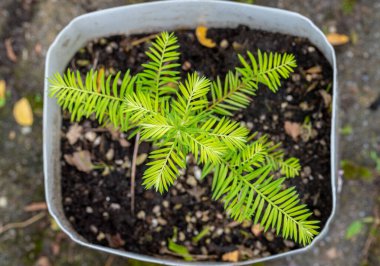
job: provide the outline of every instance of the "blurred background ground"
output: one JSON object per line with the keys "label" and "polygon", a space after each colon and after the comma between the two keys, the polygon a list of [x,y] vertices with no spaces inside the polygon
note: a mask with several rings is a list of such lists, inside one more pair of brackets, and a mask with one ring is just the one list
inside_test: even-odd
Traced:
{"label": "blurred background ground", "polygon": [[[40,205],[31,204],[44,201],[42,162],[42,107],[44,59],[49,46],[58,32],[75,16],[95,10],[144,1],[110,0],[0,0],[0,79],[6,82],[6,103],[0,110],[0,266],[38,265],[42,266],[55,265],[139,265],[125,259],[117,258],[81,247],[75,244],[59,231]],[[303,254],[272,262],[267,262],[263,265],[380,265],[379,209],[380,203],[379,193],[380,189],[380,66],[380,2],[372,0],[295,0],[291,1],[279,0],[256,0],[255,4],[283,8],[298,12],[312,19],[325,33],[338,32],[349,36],[350,40],[348,44],[336,48],[338,60],[341,107],[340,114],[341,122],[340,155],[345,173],[338,201],[338,210],[327,237],[318,243],[315,248]],[[21,97],[26,97],[32,105],[34,123],[30,128],[20,127],[16,122],[12,113],[13,106]],[[26,205],[36,211],[26,211]],[[13,224],[31,219],[25,224]],[[1,232],[10,225],[14,228]],[[347,233],[354,235],[347,238]]]}

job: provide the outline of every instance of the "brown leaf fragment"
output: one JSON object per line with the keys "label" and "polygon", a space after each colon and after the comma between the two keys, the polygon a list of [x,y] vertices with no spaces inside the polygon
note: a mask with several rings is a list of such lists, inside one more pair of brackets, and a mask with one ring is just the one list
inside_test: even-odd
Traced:
{"label": "brown leaf fragment", "polygon": [[5,80],[0,80],[0,108],[4,106],[5,105],[6,97],[6,84]]}
{"label": "brown leaf fragment", "polygon": [[9,39],[6,39],[4,44],[6,49],[6,52],[8,59],[15,63],[17,62],[17,57],[13,49],[12,43],[12,39],[8,38]]}
{"label": "brown leaf fragment", "polygon": [[216,47],[216,43],[212,40],[213,39],[207,38],[207,34],[208,28],[204,26],[198,26],[196,29],[196,36],[200,44],[204,46],[209,48],[213,48]]}
{"label": "brown leaf fragment", "polygon": [[24,207],[24,211],[28,212],[32,212],[37,211],[45,210],[47,209],[47,205],[46,202],[34,202]]}
{"label": "brown leaf fragment", "polygon": [[88,173],[93,169],[93,165],[91,161],[91,155],[89,151],[82,150],[84,151],[79,151],[75,152],[71,155],[67,154],[64,155],[64,158],[68,164],[69,164],[76,167],[78,169],[77,170]]}
{"label": "brown leaf fragment", "polygon": [[325,107],[329,107],[331,103],[332,99],[332,97],[329,93],[324,90],[320,90],[319,92],[321,95],[324,101]]}
{"label": "brown leaf fragment", "polygon": [[236,262],[239,260],[239,250],[237,250],[223,254],[222,259],[223,261]]}
{"label": "brown leaf fragment", "polygon": [[301,132],[301,124],[299,123],[287,121],[286,120],[284,126],[285,130],[286,134],[287,134],[292,137],[294,141],[297,141],[299,136],[300,136]]}
{"label": "brown leaf fragment", "polygon": [[84,128],[76,123],[72,125],[71,125],[67,133],[66,132],[66,137],[68,140],[70,145],[72,145],[76,143],[80,137],[83,129]]}
{"label": "brown leaf fragment", "polygon": [[322,67],[318,65],[316,66],[314,66],[306,70],[306,73],[311,74],[320,74],[322,71]]}
{"label": "brown leaf fragment", "polygon": [[349,42],[349,37],[347,35],[336,33],[329,33],[328,35],[327,33],[327,38],[331,45],[332,44],[334,46],[338,46],[346,44]]}

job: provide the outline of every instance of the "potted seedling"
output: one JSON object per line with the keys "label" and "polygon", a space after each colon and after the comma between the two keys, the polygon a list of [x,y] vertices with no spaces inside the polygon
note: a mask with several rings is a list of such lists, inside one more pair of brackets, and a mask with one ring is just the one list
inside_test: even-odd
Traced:
{"label": "potted seedling", "polygon": [[[49,208],[64,230],[75,240],[84,245],[131,258],[174,265],[207,261],[231,262],[241,264],[256,262],[277,256],[273,245],[281,246],[276,253],[293,253],[311,247],[314,238],[326,229],[335,205],[335,190],[333,177],[322,175],[336,174],[335,161],[324,163],[324,157],[329,155],[330,125],[322,122],[323,115],[331,116],[329,87],[333,85],[322,77],[322,67],[327,68],[325,74],[331,73],[326,58],[315,59],[318,65],[307,65],[307,58],[302,58],[285,49],[270,51],[261,49],[249,50],[249,44],[232,41],[237,32],[253,33],[268,41],[286,39],[314,53],[317,48],[330,52],[330,47],[320,35],[316,48],[305,39],[291,38],[241,27],[235,29],[237,24],[246,24],[253,28],[287,18],[290,24],[305,23],[305,19],[291,13],[241,4],[210,1],[181,1],[181,7],[172,2],[155,3],[113,9],[78,19],[79,23],[96,25],[102,32],[91,33],[81,41],[70,35],[60,36],[65,46],[53,45],[48,56],[45,115],[45,142],[45,158],[52,156],[53,167],[45,160]],[[301,118],[291,112],[281,98],[291,102],[298,89],[286,83],[295,94],[281,92],[285,81],[299,83],[301,74],[312,82],[301,93],[305,100],[298,100],[303,123],[293,121]],[[313,175],[327,186],[325,178],[332,178],[332,191],[319,190],[314,194],[305,190],[305,184],[315,182]],[[60,134],[46,131],[54,124],[59,133],[61,125],[58,106],[63,108],[63,121],[62,156],[56,154]],[[106,28],[129,14],[132,26],[122,31]],[[283,137],[276,133],[272,137],[269,128],[278,124],[278,117],[283,118]],[[223,20],[211,12],[229,10],[241,14],[240,19],[228,14]],[[80,46],[95,37],[99,38],[76,53],[64,74],[59,74]],[[74,45],[63,62],[51,61],[53,54],[60,56],[67,52],[63,47]],[[312,211],[306,203],[319,202],[319,196],[330,198],[330,202],[315,203]],[[171,12],[144,16],[157,7]],[[206,52],[217,59],[208,62],[198,55]],[[264,18],[259,25],[248,23],[250,17]],[[210,32],[207,38],[207,27],[199,25],[207,25],[221,28]],[[127,31],[128,37],[105,37]],[[203,13],[201,22],[193,18],[201,9]],[[266,99],[279,99],[277,108]],[[301,151],[302,147],[317,147],[315,151]],[[280,29],[279,24],[275,23],[267,30]],[[137,19],[138,15],[147,20],[141,25]],[[268,122],[261,118],[266,116],[277,118]],[[53,172],[56,177],[61,172],[63,177],[51,180]],[[271,16],[276,14],[276,18],[265,18],[263,12]],[[226,66],[210,68],[217,62]],[[306,25],[317,32],[309,38],[321,33],[310,25]],[[103,23],[102,16],[113,17]],[[311,99],[319,94],[318,103]],[[304,159],[293,156],[305,154]],[[280,144],[281,139],[292,143],[286,143]],[[178,15],[181,21],[173,22]],[[329,54],[334,64],[334,54]],[[154,25],[154,32],[147,29]],[[54,111],[47,113],[54,104]],[[320,220],[321,212],[327,212]],[[221,59],[221,54],[230,54]],[[162,17],[165,21],[156,23]],[[316,161],[317,165],[307,166]]]}

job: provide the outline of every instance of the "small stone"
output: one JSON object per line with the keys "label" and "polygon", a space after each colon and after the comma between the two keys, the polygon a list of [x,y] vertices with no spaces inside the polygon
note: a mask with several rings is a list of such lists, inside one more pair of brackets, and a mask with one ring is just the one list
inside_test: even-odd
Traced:
{"label": "small stone", "polygon": [[25,126],[21,128],[21,132],[23,135],[27,135],[31,133],[32,129],[33,128]]}
{"label": "small stone", "polygon": [[109,149],[105,156],[108,161],[111,161],[114,157],[114,149]]}
{"label": "small stone", "polygon": [[148,155],[145,153],[141,153],[143,154],[138,155],[136,159],[136,165],[140,165],[143,164],[146,159],[147,159]]}
{"label": "small stone", "polygon": [[165,208],[169,208],[170,204],[169,201],[165,200],[162,202],[163,207]]}
{"label": "small stone", "polygon": [[107,212],[103,212],[102,215],[105,220],[108,220],[109,218],[109,213]]}
{"label": "small stone", "polygon": [[111,54],[113,52],[113,48],[109,45],[108,46],[107,45],[105,49],[106,53]]}
{"label": "small stone", "polygon": [[202,175],[202,172],[200,168],[196,166],[194,168],[194,175],[197,180],[200,180]]}
{"label": "small stone", "polygon": [[102,232],[100,232],[97,236],[97,240],[100,241],[104,240],[106,237],[104,233]]}
{"label": "small stone", "polygon": [[278,121],[279,116],[277,115],[273,115],[272,117],[273,121]]}
{"label": "small stone", "polygon": [[112,203],[110,206],[111,209],[114,210],[119,210],[121,208],[120,204],[116,203]]}
{"label": "small stone", "polygon": [[287,101],[290,102],[293,100],[293,96],[291,95],[287,95],[286,98]]}
{"label": "small stone", "polygon": [[229,44],[229,42],[225,39],[224,39],[220,42],[220,46],[223,50],[224,49],[228,48]]}
{"label": "small stone", "polygon": [[72,202],[72,198],[68,197],[64,197],[66,198],[64,200],[65,204],[70,205]]}
{"label": "small stone", "polygon": [[193,187],[195,187],[197,184],[197,180],[194,178],[196,177],[190,176],[189,175],[186,181],[187,184]]}
{"label": "small stone", "polygon": [[261,224],[254,224],[256,225],[252,225],[251,230],[252,233],[257,237],[259,237],[263,231],[263,227],[261,226],[259,225]]}
{"label": "small stone", "polygon": [[184,233],[183,232],[179,232],[179,240],[181,241],[185,241],[186,237]]}
{"label": "small stone", "polygon": [[216,235],[219,236],[221,236],[223,234],[224,230],[222,228],[218,228],[216,231]]}
{"label": "small stone", "polygon": [[270,240],[270,242],[274,240],[274,236],[272,232],[269,231],[265,233],[265,237],[269,242]]}
{"label": "small stone", "polygon": [[174,206],[174,210],[178,210],[182,208],[182,204],[177,204]]}
{"label": "small stone", "polygon": [[145,212],[141,210],[141,212],[140,210],[137,214],[137,218],[143,220],[144,220],[146,216]]}
{"label": "small stone", "polygon": [[315,47],[311,46],[310,46],[307,48],[309,53],[312,53],[316,51]]}
{"label": "small stone", "polygon": [[185,71],[190,70],[192,66],[190,62],[189,61],[185,61],[182,66],[182,69]]}
{"label": "small stone", "polygon": [[91,131],[89,131],[85,133],[85,139],[86,139],[91,142],[94,142],[97,136],[95,132]]}
{"label": "small stone", "polygon": [[161,208],[159,207],[161,206],[158,205],[154,206],[153,211],[152,209],[153,213],[157,214],[160,213]]}
{"label": "small stone", "polygon": [[97,147],[96,146],[100,145],[101,141],[101,137],[100,136],[98,137],[94,140],[93,145],[93,146]]}
{"label": "small stone", "polygon": [[90,225],[90,231],[95,234],[99,233],[98,232],[98,228],[96,226],[92,225]]}
{"label": "small stone", "polygon": [[321,215],[321,213],[318,209],[314,209],[314,211],[313,211],[315,216],[318,217],[322,216]]}
{"label": "small stone", "polygon": [[310,167],[309,166],[305,166],[303,170],[304,173],[306,177],[310,176],[312,171]]}
{"label": "small stone", "polygon": [[158,223],[159,224],[163,226],[167,225],[167,221],[164,219],[160,217],[160,218],[157,219]]}
{"label": "small stone", "polygon": [[92,207],[88,207],[90,206],[86,207],[86,213],[90,213],[89,214],[93,213],[93,211]]}
{"label": "small stone", "polygon": [[151,223],[152,225],[152,227],[157,227],[158,223],[158,220],[154,218],[153,218]]}
{"label": "small stone", "polygon": [[243,49],[243,45],[235,41],[232,43],[232,45],[233,49],[238,52],[242,50]]}
{"label": "small stone", "polygon": [[120,159],[119,160],[115,160],[115,164],[117,165],[121,165],[119,166],[123,165],[124,161]]}
{"label": "small stone", "polygon": [[8,135],[9,140],[14,140],[16,137],[16,132],[13,130],[11,130]]}
{"label": "small stone", "polygon": [[0,208],[4,208],[7,207],[8,203],[7,198],[5,197],[0,197]]}
{"label": "small stone", "polygon": [[293,248],[295,245],[295,243],[291,241],[287,240],[282,241],[284,242],[285,246],[289,248]]}
{"label": "small stone", "polygon": [[202,216],[202,211],[196,211],[195,215],[199,220]]}
{"label": "small stone", "polygon": [[247,125],[247,128],[251,130],[252,129],[253,129],[254,124],[251,122],[247,122],[246,127]]}

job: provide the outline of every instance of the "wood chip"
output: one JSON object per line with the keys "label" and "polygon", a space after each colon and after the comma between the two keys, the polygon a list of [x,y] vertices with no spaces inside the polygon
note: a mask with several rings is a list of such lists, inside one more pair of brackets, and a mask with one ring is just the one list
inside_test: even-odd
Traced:
{"label": "wood chip", "polygon": [[37,211],[45,210],[47,209],[47,205],[46,202],[35,202],[33,203],[32,203],[24,207],[24,211],[28,212],[32,212]]}
{"label": "wood chip", "polygon": [[237,250],[223,254],[222,259],[223,261],[236,262],[239,260],[239,250]]}
{"label": "wood chip", "polygon": [[301,132],[301,127],[302,127],[300,123],[293,122],[287,121],[286,120],[284,126],[285,130],[286,134],[287,134],[292,137],[294,141],[297,141],[299,136],[300,136]]}
{"label": "wood chip", "polygon": [[216,43],[211,39],[207,38],[207,34],[208,28],[204,26],[198,26],[196,29],[196,36],[200,44],[204,46],[209,48],[213,48],[216,47]]}
{"label": "wood chip", "polygon": [[349,37],[347,35],[335,33],[329,33],[328,35],[327,33],[327,38],[331,45],[332,44],[334,46],[338,46],[346,44],[349,42]]}
{"label": "wood chip", "polygon": [[6,52],[8,59],[15,63],[17,62],[17,57],[13,49],[12,43],[12,39],[8,38],[9,39],[6,39],[4,44],[6,49]]}
{"label": "wood chip", "polygon": [[88,173],[93,169],[93,165],[91,161],[91,155],[89,151],[84,150],[82,151],[74,152],[72,155],[66,154],[64,156],[65,161],[69,164],[74,166],[78,169],[77,170]]}
{"label": "wood chip", "polygon": [[13,111],[13,115],[17,123],[22,126],[31,126],[33,123],[33,114],[31,106],[29,102],[26,98],[23,98],[16,102],[14,106]]}
{"label": "wood chip", "polygon": [[71,125],[67,133],[66,132],[66,137],[68,140],[70,145],[72,145],[76,143],[80,137],[83,129],[84,128],[76,123],[72,125]]}

